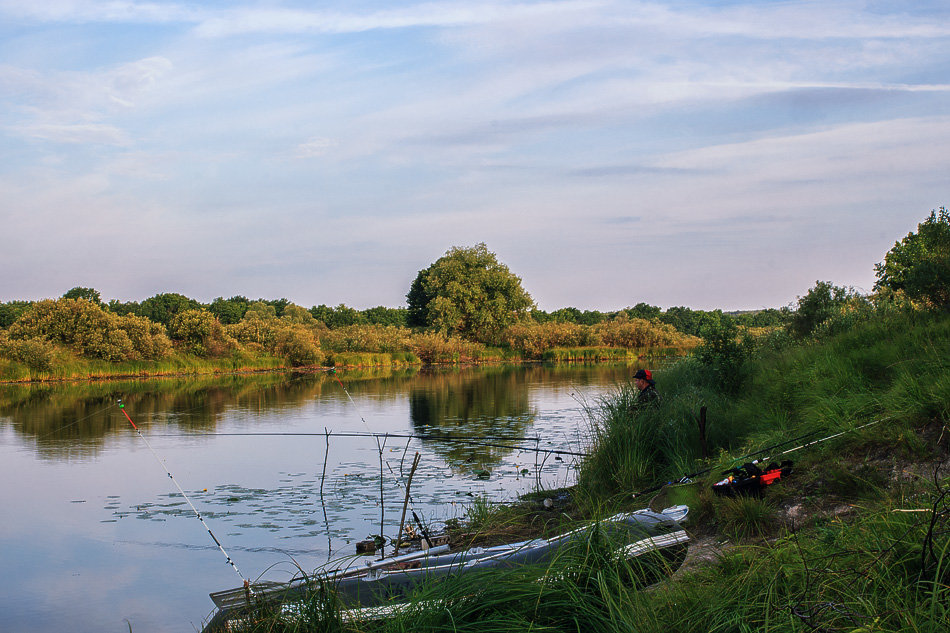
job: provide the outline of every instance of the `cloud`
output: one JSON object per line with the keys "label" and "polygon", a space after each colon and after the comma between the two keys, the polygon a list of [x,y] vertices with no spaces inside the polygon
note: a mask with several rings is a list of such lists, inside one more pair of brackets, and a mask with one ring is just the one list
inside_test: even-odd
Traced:
{"label": "cloud", "polygon": [[337,142],[332,139],[326,138],[312,138],[297,147],[296,157],[301,158],[311,158],[324,155],[337,145]]}
{"label": "cloud", "polygon": [[172,22],[192,21],[198,19],[202,12],[177,3],[157,2],[139,2],[127,0],[44,0],[43,2],[27,3],[16,0],[0,0],[0,12],[16,19],[44,22],[94,23],[99,22],[113,23],[162,24]]}
{"label": "cloud", "polygon": [[575,14],[588,11],[602,4],[598,2],[567,0],[560,2],[514,3],[481,2],[464,4],[447,2],[421,3],[402,8],[362,13],[303,9],[239,7],[202,20],[196,31],[200,36],[221,37],[252,33],[325,33],[329,34],[356,33],[380,29],[403,29],[425,27],[454,27],[493,23],[501,21],[530,19],[551,14]]}
{"label": "cloud", "polygon": [[172,68],[171,61],[162,57],[151,57],[95,71],[51,71],[43,72],[6,66],[0,67],[0,85],[8,95],[18,121],[8,118],[7,130],[24,137],[62,143],[126,146],[132,142],[128,132],[115,123],[105,121],[111,114],[136,108],[140,100],[151,91]]}
{"label": "cloud", "polygon": [[38,124],[10,128],[15,132],[30,138],[59,143],[76,144],[90,144],[124,146],[129,145],[130,141],[126,134],[114,126],[101,124]]}

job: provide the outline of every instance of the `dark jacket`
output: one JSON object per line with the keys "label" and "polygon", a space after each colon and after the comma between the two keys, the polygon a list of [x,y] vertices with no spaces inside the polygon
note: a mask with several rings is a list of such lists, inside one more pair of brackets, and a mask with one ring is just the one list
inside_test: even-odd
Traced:
{"label": "dark jacket", "polygon": [[650,405],[655,407],[659,405],[660,396],[654,385],[650,384],[638,393],[635,405],[635,409],[639,410]]}

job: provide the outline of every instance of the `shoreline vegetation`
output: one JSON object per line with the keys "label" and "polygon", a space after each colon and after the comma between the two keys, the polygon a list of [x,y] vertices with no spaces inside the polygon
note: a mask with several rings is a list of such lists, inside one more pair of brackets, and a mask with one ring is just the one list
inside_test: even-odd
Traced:
{"label": "shoreline vegetation", "polygon": [[[690,353],[702,341],[698,335],[706,327],[742,322],[747,332],[766,332],[788,321],[789,311],[775,310],[733,315],[676,308],[665,311],[644,304],[611,313],[567,309],[548,314],[537,310],[499,332],[492,341],[485,342],[430,327],[406,327],[404,309],[374,308],[365,311],[317,306],[308,310],[285,301],[217,300],[205,306],[177,294],[163,294],[144,301],[133,312],[128,304],[102,303],[93,289],[75,288],[62,297],[34,302],[14,301],[0,305],[0,383],[270,371],[292,371],[350,368],[537,362],[562,363],[607,362],[635,362],[646,358],[680,356]],[[238,306],[228,313],[224,306]]]}
{"label": "shoreline vegetation", "polygon": [[0,302],[0,383],[124,376],[153,376],[166,374],[306,368],[466,364],[533,361],[564,362],[633,361],[650,354],[684,354],[696,347],[705,328],[742,327],[751,330],[784,326],[791,317],[790,309],[772,309],[729,315],[719,310],[705,312],[678,306],[665,310],[643,303],[610,313],[567,307],[549,313],[539,309],[513,273],[482,243],[469,248],[455,247],[416,276],[406,296],[408,307],[358,310],[342,305],[333,308],[323,304],[307,309],[285,299],[253,301],[244,296],[218,297],[207,305],[177,293],[161,293],[139,302],[103,301],[97,289],[76,286],[57,299]]}

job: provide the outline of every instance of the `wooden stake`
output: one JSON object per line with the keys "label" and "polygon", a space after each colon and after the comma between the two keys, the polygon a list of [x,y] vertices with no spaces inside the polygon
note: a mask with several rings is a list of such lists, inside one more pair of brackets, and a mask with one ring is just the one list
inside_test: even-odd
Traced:
{"label": "wooden stake", "polygon": [[398,531],[396,537],[396,542],[393,554],[393,556],[398,556],[401,536],[405,522],[405,518],[410,496],[410,488],[413,476],[415,472],[421,457],[420,453],[416,451],[414,458],[405,488],[406,488],[406,492]]}
{"label": "wooden stake", "polygon": [[706,435],[706,420],[707,406],[701,406],[698,422],[702,457],[705,459],[709,457]]}

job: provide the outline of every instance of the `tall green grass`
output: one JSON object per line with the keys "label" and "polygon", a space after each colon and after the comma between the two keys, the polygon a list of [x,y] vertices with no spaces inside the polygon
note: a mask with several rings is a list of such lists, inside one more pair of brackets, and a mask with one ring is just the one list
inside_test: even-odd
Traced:
{"label": "tall green grass", "polygon": [[748,378],[737,396],[721,392],[709,372],[692,357],[656,373],[662,404],[656,409],[635,412],[635,388],[626,385],[592,411],[592,438],[595,449],[580,469],[580,486],[612,495],[632,491],[650,484],[676,478],[715,462],[701,462],[697,420],[701,406],[707,408],[707,440],[712,456],[721,454],[724,461],[811,432],[818,436],[831,435],[882,419],[875,426],[812,449],[812,454],[832,453],[844,445],[858,443],[850,451],[863,450],[875,446],[886,446],[912,452],[918,449],[912,430],[930,422],[950,419],[950,319],[912,314],[861,321],[848,331],[799,346],[759,353],[750,363]]}
{"label": "tall green grass", "polygon": [[337,352],[327,354],[326,363],[335,367],[402,367],[410,365],[416,365],[420,363],[419,359],[411,351],[401,351],[403,352],[383,353],[359,352]]}

